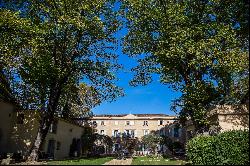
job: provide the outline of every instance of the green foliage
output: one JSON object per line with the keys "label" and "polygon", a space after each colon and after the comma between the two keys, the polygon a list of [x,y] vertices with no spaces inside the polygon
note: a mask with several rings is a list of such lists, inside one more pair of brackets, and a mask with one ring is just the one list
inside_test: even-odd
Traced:
{"label": "green foliage", "polygon": [[135,76],[130,85],[146,85],[152,81],[152,74],[156,73],[160,75],[160,81],[182,92],[183,96],[176,101],[173,109],[174,110],[181,110],[180,114],[184,117],[191,117],[196,128],[200,128],[207,124],[206,119],[204,117],[207,109],[212,102],[222,104],[229,100],[235,103],[239,102],[249,89],[247,82],[249,79],[249,73],[248,40],[249,32],[243,30],[248,28],[248,3],[240,1],[201,1],[193,0],[189,1],[155,0],[124,0],[124,11],[129,31],[124,40],[124,47],[123,51],[131,56],[137,56],[143,54],[143,56],[139,56],[138,61],[139,65],[131,70],[135,71]]}
{"label": "green foliage", "polygon": [[[4,70],[10,76],[7,83],[4,87],[8,87],[10,86],[12,93],[23,109],[36,109],[42,112],[39,131],[42,136],[42,140],[34,144],[38,147],[33,147],[31,160],[37,160],[37,149],[41,149],[42,142],[45,138],[48,131],[49,127],[55,116],[60,115],[64,110],[65,106],[72,111],[79,111],[84,114],[87,112],[77,109],[85,106],[88,101],[80,102],[75,96],[79,95],[85,99],[88,96],[80,85],[81,82],[86,84],[87,87],[94,87],[91,91],[95,93],[99,101],[113,101],[118,97],[124,95],[122,89],[116,85],[117,78],[114,73],[122,67],[118,62],[118,57],[115,52],[117,48],[117,42],[114,36],[115,32],[120,28],[120,24],[117,18],[117,12],[113,11],[114,1],[102,0],[89,0],[85,1],[79,0],[61,0],[49,1],[51,0],[37,1],[30,0],[24,1],[12,1],[6,0],[1,3],[0,12],[0,71]],[[0,85],[0,89],[4,86]],[[78,107],[74,107],[77,103]],[[80,114],[76,113],[77,117]]]}
{"label": "green foliage", "polygon": [[248,165],[249,163],[249,131],[234,130],[232,131],[227,131],[215,136],[198,136],[190,140],[187,145],[187,155],[189,160],[191,160],[192,164],[199,165]]}
{"label": "green foliage", "polygon": [[[101,1],[73,1],[69,0],[63,1],[60,0],[56,1],[27,1],[14,2],[5,1],[0,9],[1,14],[0,23],[1,35],[0,46],[0,63],[8,73],[12,73],[13,78],[10,82],[14,94],[24,108],[30,108],[39,109],[48,107],[47,103],[50,104],[49,97],[54,95],[56,100],[61,100],[66,94],[70,93],[70,87],[74,86],[77,87],[80,81],[88,82],[88,86],[94,86],[100,100],[105,100],[112,101],[117,97],[122,95],[122,90],[115,85],[116,79],[114,71],[119,70],[121,66],[117,62],[117,56],[114,52],[116,48],[116,40],[113,35],[119,27],[119,23],[116,17],[116,12],[112,11],[113,3],[105,0]],[[58,101],[53,101],[53,103],[58,103]],[[59,102],[64,104],[66,102]]]}
{"label": "green foliage", "polygon": [[152,149],[151,150],[154,154],[155,152],[158,144],[159,145],[163,140],[163,139],[160,135],[153,133],[149,133],[151,134],[145,135],[142,137],[142,143],[146,145],[146,148]]}
{"label": "green foliage", "polygon": [[16,73],[15,67],[17,67],[18,63],[18,56],[20,48],[28,43],[28,39],[32,40],[31,36],[34,35],[33,29],[34,28],[30,26],[30,21],[27,19],[23,18],[19,18],[18,13],[13,11],[11,11],[4,9],[0,9],[0,16],[1,14],[0,23],[0,100],[1,100],[13,103],[13,104],[18,105],[18,103],[13,90],[13,85],[15,85],[14,76]]}
{"label": "green foliage", "polygon": [[106,135],[101,135],[97,133],[95,133],[95,129],[94,129],[90,127],[85,127],[84,133],[83,133],[81,138],[83,143],[82,146],[83,151],[84,153],[88,151],[92,152],[93,148],[96,144],[107,145],[108,148],[112,147],[113,143],[112,139],[108,136]]}

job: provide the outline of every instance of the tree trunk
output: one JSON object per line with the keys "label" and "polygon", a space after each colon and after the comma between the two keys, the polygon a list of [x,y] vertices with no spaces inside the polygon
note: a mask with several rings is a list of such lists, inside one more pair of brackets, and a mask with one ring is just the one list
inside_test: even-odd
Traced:
{"label": "tree trunk", "polygon": [[40,123],[40,124],[35,141],[31,151],[30,155],[28,159],[30,161],[37,161],[39,158],[39,154],[42,147],[42,145],[45,139],[48,132],[50,126],[52,122],[52,118],[50,117],[48,116],[50,115],[45,115],[42,119]]}
{"label": "tree trunk", "polygon": [[47,111],[42,111],[43,114],[44,112],[41,122],[40,120],[40,124],[37,135],[29,157],[28,160],[31,161],[37,161],[39,158],[39,153],[42,147],[42,145],[45,139],[48,132],[50,126],[54,119],[54,114],[58,105],[59,99],[61,92],[61,87],[59,84],[55,83],[55,84],[51,86],[53,87],[50,92],[49,102],[48,104]]}

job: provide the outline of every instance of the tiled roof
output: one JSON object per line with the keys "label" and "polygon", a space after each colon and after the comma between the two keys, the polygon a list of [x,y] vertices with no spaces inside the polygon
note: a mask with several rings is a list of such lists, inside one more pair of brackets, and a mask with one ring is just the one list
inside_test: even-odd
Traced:
{"label": "tiled roof", "polygon": [[[134,115],[138,117],[160,117],[158,116],[167,117],[171,115],[163,114],[131,114]],[[98,115],[94,115],[94,117],[123,117],[128,115],[130,114],[102,114]]]}
{"label": "tiled roof", "polygon": [[163,114],[134,114],[135,116],[142,117],[147,117],[151,116],[149,117],[154,116],[162,116],[167,117],[165,116],[169,116],[171,115]]}
{"label": "tiled roof", "polygon": [[123,117],[129,114],[113,114],[115,115],[109,114],[100,114],[98,115],[94,115],[94,117]]}

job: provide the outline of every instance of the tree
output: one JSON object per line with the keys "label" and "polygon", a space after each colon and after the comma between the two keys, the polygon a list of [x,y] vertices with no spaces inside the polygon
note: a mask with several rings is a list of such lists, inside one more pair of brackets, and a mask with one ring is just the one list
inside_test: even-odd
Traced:
{"label": "tree", "polygon": [[122,150],[125,149],[129,150],[128,151],[128,153],[133,154],[134,150],[135,150],[135,146],[139,143],[139,141],[137,137],[132,137],[131,134],[125,132],[121,134],[120,143],[120,144],[122,148]]}
{"label": "tree", "polygon": [[145,144],[148,149],[150,149],[153,154],[156,154],[156,150],[157,146],[161,144],[163,142],[163,138],[159,135],[154,132],[151,133],[147,135],[144,135],[142,138],[142,143]]}
{"label": "tree", "polygon": [[[229,100],[240,101],[240,96],[248,91],[249,87],[246,83],[249,79],[248,62],[248,39],[249,33],[243,30],[248,28],[248,3],[235,1],[236,2],[212,1],[196,1],[148,0],[139,1],[125,0],[123,7],[123,12],[126,18],[126,24],[129,30],[124,40],[124,52],[132,56],[142,55],[138,61],[139,65],[131,70],[135,72],[135,76],[131,82],[131,85],[135,86],[140,84],[145,85],[152,81],[152,74],[159,74],[161,83],[169,85],[176,90],[181,91],[183,95],[174,102],[173,110],[177,110],[183,119],[190,117],[194,124],[197,132],[208,125],[205,118],[207,108],[214,103],[224,103]],[[231,2],[235,5],[233,8]]]}
{"label": "tree", "polygon": [[91,109],[99,104],[100,104],[101,100],[100,101],[101,96],[99,95],[97,90],[93,87],[85,85],[87,84],[80,83],[79,86],[77,86],[73,84],[68,86],[66,91],[68,92],[67,94],[63,94],[59,102],[60,107],[58,113],[61,117],[79,120],[86,120],[87,117],[91,117],[92,115]]}
{"label": "tree", "polygon": [[[19,105],[16,97],[15,96],[15,92],[13,88],[15,84],[14,78],[16,73],[16,68],[18,65],[18,56],[21,46],[27,45],[28,40],[32,40],[34,33],[29,25],[30,23],[28,19],[18,17],[18,13],[4,9],[1,9],[0,12],[1,17],[0,20],[0,72],[0,100],[5,102],[9,102],[17,106]],[[12,40],[16,38],[18,40]]]}
{"label": "tree", "polygon": [[[82,148],[84,153],[90,152],[92,153],[96,153],[94,150],[94,147],[101,147],[98,145],[104,146],[108,149],[110,149],[112,147],[113,143],[112,139],[108,136],[107,135],[103,135],[96,133],[96,129],[92,128],[94,127],[89,127],[85,126],[85,129],[83,134],[81,138],[83,143],[83,144]],[[101,153],[102,152],[97,151],[97,153]]]}
{"label": "tree", "polygon": [[[78,88],[79,82],[84,82],[89,86],[93,86],[98,93],[99,99],[102,100],[112,101],[117,97],[122,95],[122,90],[115,85],[116,78],[114,72],[121,67],[117,62],[117,55],[113,52],[116,48],[116,42],[113,35],[119,27],[119,23],[116,18],[116,13],[112,11],[112,7],[113,3],[105,0],[97,1],[75,1],[67,0],[49,1],[20,1],[15,4],[6,0],[1,7],[1,11],[16,12],[15,17],[8,22],[1,22],[1,26],[8,29],[14,22],[17,26],[12,30],[20,32],[21,35],[14,36],[13,40],[17,42],[25,38],[22,37],[32,32],[32,38],[27,39],[25,44],[21,43],[17,52],[18,62],[14,69],[17,75],[13,80],[16,82],[15,91],[15,96],[20,102],[22,107],[26,109],[38,109],[41,113],[41,117],[40,124],[36,138],[30,154],[30,160],[37,160],[39,151],[48,131],[50,125],[59,112],[63,98],[71,91],[69,87],[73,85]],[[22,19],[28,20],[23,24],[28,28],[22,29],[19,25]],[[10,59],[6,62],[9,64],[14,61]],[[10,57],[12,52],[8,52],[6,56]],[[10,36],[11,32],[5,35]],[[2,45],[5,40],[1,40]]]}
{"label": "tree", "polygon": [[82,138],[83,146],[83,150],[84,154],[85,152],[92,151],[92,149],[94,145],[95,139],[96,141],[96,136],[92,128],[90,127],[85,127],[84,134],[83,133],[81,140]]}

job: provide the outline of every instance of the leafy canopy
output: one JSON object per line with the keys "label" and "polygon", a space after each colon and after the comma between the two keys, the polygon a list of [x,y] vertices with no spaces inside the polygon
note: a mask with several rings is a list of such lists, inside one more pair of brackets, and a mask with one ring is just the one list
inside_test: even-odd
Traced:
{"label": "leafy canopy", "polygon": [[248,38],[249,34],[244,30],[248,28],[248,4],[244,2],[227,2],[214,0],[208,1],[195,1],[189,0],[185,1],[165,0],[126,0],[124,3],[124,14],[127,20],[126,24],[129,30],[128,34],[124,37],[124,52],[132,56],[139,57],[138,60],[139,65],[133,69],[135,76],[130,85],[145,85],[151,82],[153,73],[159,74],[161,83],[169,85],[173,88],[182,92],[182,97],[176,100],[173,107],[174,110],[179,107],[180,113],[183,117],[190,117],[198,128],[206,123],[204,117],[206,112],[206,108],[213,102],[218,103],[219,100],[222,103],[233,99],[234,103],[240,102],[242,96],[248,92],[248,84],[245,83],[249,80],[248,61]]}
{"label": "leafy canopy", "polygon": [[1,39],[0,43],[1,47],[1,63],[6,71],[12,75],[11,84],[13,93],[25,109],[34,109],[47,108],[48,104],[55,100],[52,98],[59,98],[56,102],[63,103],[65,96],[73,93],[72,88],[79,86],[79,82],[85,82],[86,85],[93,88],[100,101],[106,100],[111,101],[117,97],[122,95],[122,90],[114,84],[117,79],[114,73],[122,67],[117,62],[117,56],[115,53],[116,47],[116,40],[113,35],[119,27],[119,23],[116,18],[116,14],[112,9],[113,3],[105,0],[97,1],[83,1],[60,0],[56,1],[20,1],[16,3],[5,1],[0,9],[1,15],[0,23],[1,33]]}

